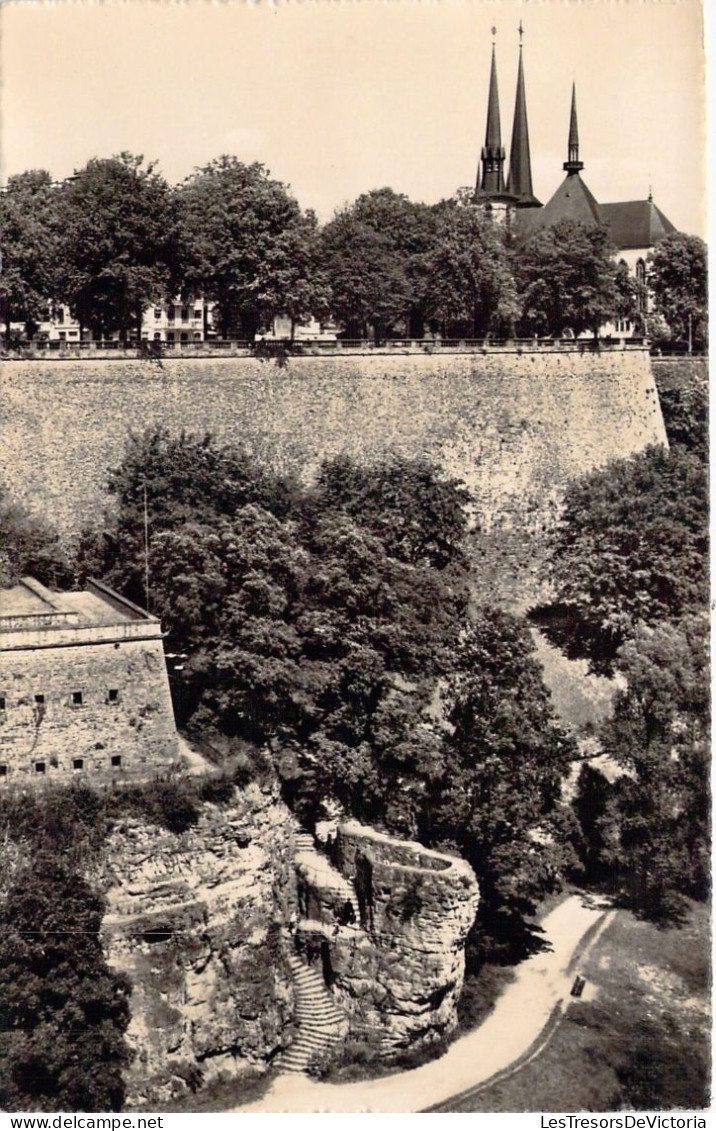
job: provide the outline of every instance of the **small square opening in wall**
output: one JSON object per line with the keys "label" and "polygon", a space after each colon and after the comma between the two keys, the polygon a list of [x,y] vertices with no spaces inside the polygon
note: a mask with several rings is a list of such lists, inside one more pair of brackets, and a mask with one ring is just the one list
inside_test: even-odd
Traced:
{"label": "small square opening in wall", "polygon": [[83,770],[84,766],[84,758],[73,758],[73,770],[78,771]]}
{"label": "small square opening in wall", "polygon": [[7,777],[8,773],[8,768],[7,764],[0,763],[0,778]]}
{"label": "small square opening in wall", "polygon": [[36,705],[41,706],[45,704],[45,698],[44,694],[37,694],[34,696]]}
{"label": "small square opening in wall", "polygon": [[120,768],[122,764],[122,760],[121,755],[112,755],[111,758],[111,766],[114,768]]}
{"label": "small square opening in wall", "polygon": [[72,704],[76,706],[82,705],[83,699],[83,693],[80,691],[74,691],[72,694]]}
{"label": "small square opening in wall", "polygon": [[119,698],[119,694],[118,689],[114,688],[110,688],[108,691],[108,700],[110,703],[114,703],[118,702]]}
{"label": "small square opening in wall", "polygon": [[35,773],[39,775],[44,775],[46,772],[46,763],[43,761],[37,761],[34,765]]}
{"label": "small square opening in wall", "polygon": [[0,711],[2,711],[6,710],[6,698],[4,695],[0,695]]}

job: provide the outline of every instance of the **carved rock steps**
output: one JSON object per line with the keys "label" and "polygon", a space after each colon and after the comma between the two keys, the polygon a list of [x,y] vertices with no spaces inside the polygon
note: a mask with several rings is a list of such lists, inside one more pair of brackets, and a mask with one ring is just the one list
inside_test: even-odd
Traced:
{"label": "carved rock steps", "polygon": [[290,956],[289,962],[294,982],[296,1003],[295,1014],[298,1030],[296,1037],[279,1061],[279,1070],[284,1073],[304,1074],[312,1061],[322,1061],[341,1041],[347,1033],[347,1022],[330,995],[320,975],[296,956]]}

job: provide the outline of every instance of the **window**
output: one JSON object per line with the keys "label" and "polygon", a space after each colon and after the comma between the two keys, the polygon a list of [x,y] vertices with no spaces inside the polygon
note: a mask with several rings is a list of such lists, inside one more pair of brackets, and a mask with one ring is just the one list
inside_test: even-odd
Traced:
{"label": "window", "polygon": [[72,765],[74,771],[79,771],[83,770],[84,766],[84,758],[74,758]]}
{"label": "window", "polygon": [[187,306],[183,306],[181,310],[181,318],[183,322],[188,321],[189,317],[189,309]]}
{"label": "window", "polygon": [[113,688],[108,690],[108,702],[114,703],[118,702],[119,697],[118,690],[119,689]]}
{"label": "window", "polygon": [[174,321],[175,317],[175,310],[173,305],[169,305],[167,309],[167,317],[169,321]]}
{"label": "window", "polygon": [[154,318],[158,321],[161,317],[162,312],[160,307],[155,307],[154,312]]}
{"label": "window", "polygon": [[78,706],[82,705],[83,699],[83,693],[80,691],[74,691],[72,694],[72,703],[74,706]]}
{"label": "window", "polygon": [[122,764],[122,760],[121,755],[112,755],[111,758],[111,766],[114,768],[120,768]]}
{"label": "window", "polygon": [[0,695],[0,711],[4,711],[6,708],[6,699],[4,695]]}
{"label": "window", "polygon": [[44,694],[35,694],[35,701],[36,705],[41,706],[45,704],[45,698]]}
{"label": "window", "polygon": [[36,761],[34,767],[35,773],[39,775],[44,775],[46,772],[46,763],[43,761]]}
{"label": "window", "polygon": [[201,319],[202,315],[202,311],[200,307],[196,307],[194,310],[194,318],[197,319]]}
{"label": "window", "polygon": [[159,331],[155,331],[153,335],[153,340],[156,341],[161,341],[161,334]]}
{"label": "window", "polygon": [[188,342],[188,334],[185,332],[181,332],[180,339],[182,343],[184,343]]}
{"label": "window", "polygon": [[0,778],[6,777],[8,773],[8,768],[7,764],[2,763],[0,766]]}

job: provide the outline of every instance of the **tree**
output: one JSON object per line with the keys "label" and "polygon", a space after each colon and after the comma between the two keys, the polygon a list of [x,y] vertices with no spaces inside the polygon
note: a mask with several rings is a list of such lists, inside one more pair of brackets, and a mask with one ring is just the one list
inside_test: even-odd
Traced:
{"label": "tree", "polygon": [[14,876],[0,905],[0,1101],[4,1110],[75,1111],[119,1111],[124,1099],[122,1070],[129,1060],[123,1037],[129,1022],[129,984],[125,978],[110,971],[104,960],[99,934],[104,903],[74,871],[48,851]]}
{"label": "tree", "polygon": [[380,538],[391,556],[414,565],[427,564],[439,570],[452,563],[462,562],[467,521],[465,509],[470,497],[463,485],[455,480],[447,480],[423,457],[410,458],[393,455],[369,465],[357,463],[346,455],[322,462],[314,491],[309,494],[305,510],[305,521],[314,522],[317,515],[329,512],[342,512],[350,515]]}
{"label": "tree", "polygon": [[132,328],[140,340],[143,311],[147,304],[172,295],[177,281],[177,234],[176,214],[169,188],[152,163],[145,167],[143,158],[125,152],[109,159],[91,159],[85,168],[64,183],[59,191],[62,229],[59,251],[60,291],[81,327],[89,327],[95,336],[104,337],[117,331],[125,342]]}
{"label": "tree", "polygon": [[430,206],[410,201],[406,196],[386,187],[363,194],[357,198],[352,208],[354,218],[388,240],[395,263],[399,262],[407,282],[409,306],[403,313],[404,333],[412,337],[422,336],[423,331],[426,299],[429,281],[426,269],[426,256],[434,244],[437,218],[435,209]]}
{"label": "tree", "polygon": [[[708,493],[707,466],[697,455],[676,444],[670,452],[654,446],[630,459],[613,462],[573,483],[566,491],[562,519],[551,550],[550,567],[556,592],[550,611],[548,607],[545,632],[571,655],[588,657],[595,671],[609,672],[615,656],[638,622],[653,624],[704,609],[708,602]],[[534,612],[539,621],[545,609]]]}
{"label": "tree", "polygon": [[612,785],[602,787],[597,816],[586,791],[595,796],[595,781],[581,780],[578,798],[586,855],[601,876],[609,877],[636,908],[657,919],[678,915],[684,894],[706,899],[709,885],[709,682],[706,614],[686,617],[677,624],[637,625],[631,638],[619,650],[616,666],[624,681],[615,698],[613,716],[604,723],[600,736],[604,750],[624,768],[624,775]]}
{"label": "tree", "polygon": [[248,166],[229,156],[222,156],[198,170],[180,185],[176,193],[181,219],[182,238],[183,290],[197,292],[218,303],[222,337],[229,338],[234,332],[251,340],[262,325],[267,325],[276,314],[288,313],[294,321],[314,312],[320,314],[327,304],[326,283],[316,256],[316,221],[312,213],[304,215],[283,184],[271,178],[264,166],[256,162]]}
{"label": "tree", "polygon": [[541,229],[526,242],[516,259],[519,291],[523,302],[523,324],[527,331],[561,337],[568,328],[576,336],[589,329],[596,337],[601,326],[615,316],[618,307],[617,294],[617,271],[613,259],[616,250],[610,245],[606,229],[602,227],[592,227],[569,220],[563,220],[552,226]]}
{"label": "tree", "polygon": [[365,337],[371,324],[377,340],[386,335],[405,314],[411,304],[411,287],[405,259],[397,254],[390,237],[359,218],[355,210],[348,208],[338,213],[321,231],[321,259],[325,266],[331,290],[333,315],[349,337]]}
{"label": "tree", "polygon": [[462,639],[446,696],[451,734],[445,738],[445,769],[431,810],[435,814],[429,837],[454,843],[474,867],[483,897],[478,921],[508,949],[515,944],[525,917],[533,914],[542,895],[556,884],[566,859],[553,831],[561,800],[561,782],[575,748],[557,723],[525,622],[501,612],[484,608],[475,613],[473,623]]}
{"label": "tree", "polygon": [[12,501],[7,491],[0,484],[0,588],[14,585],[24,575],[30,575],[50,587],[62,585],[70,580],[71,574],[69,562],[60,544],[58,535],[47,524]]}
{"label": "tree", "polygon": [[707,293],[707,246],[700,238],[682,233],[675,233],[660,240],[647,257],[647,275],[648,285],[654,297],[656,311],[664,317],[672,332],[679,340],[688,342],[688,349],[690,354],[695,344],[698,348],[704,348],[707,341],[708,298]]}
{"label": "tree", "polygon": [[502,233],[481,208],[474,204],[472,193],[462,192],[438,209],[434,246],[425,256],[424,269],[428,280],[426,302],[428,317],[440,323],[444,332],[482,338],[490,334],[511,334],[519,309],[509,258]]}
{"label": "tree", "polygon": [[56,292],[57,243],[58,237],[57,193],[52,184],[50,174],[43,170],[35,170],[9,178],[6,188],[0,195],[0,230],[2,234],[2,270],[0,274],[0,316],[9,337],[11,322],[24,322],[26,336],[32,337]]}

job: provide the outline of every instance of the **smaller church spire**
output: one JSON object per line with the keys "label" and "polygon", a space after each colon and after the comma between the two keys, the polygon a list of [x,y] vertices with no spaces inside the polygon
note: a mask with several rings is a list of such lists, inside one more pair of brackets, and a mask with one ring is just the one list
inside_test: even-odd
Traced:
{"label": "smaller church spire", "polygon": [[563,165],[564,170],[570,174],[578,173],[584,167],[584,163],[579,160],[579,140],[576,101],[576,87],[573,81],[572,88],[572,93],[569,134],[568,143],[568,160]]}
{"label": "smaller church spire", "polygon": [[478,194],[490,196],[504,193],[504,170],[505,151],[502,145],[495,47],[496,27],[492,28],[493,40],[485,144],[481,152],[481,170],[478,174],[477,188]]}

